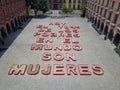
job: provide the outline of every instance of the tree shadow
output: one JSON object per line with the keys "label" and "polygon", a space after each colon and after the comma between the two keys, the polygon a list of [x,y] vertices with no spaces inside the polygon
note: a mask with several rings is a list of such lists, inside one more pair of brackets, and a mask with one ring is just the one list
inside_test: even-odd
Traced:
{"label": "tree shadow", "polygon": [[19,35],[29,23],[31,20],[31,18],[29,18],[29,19],[16,29],[17,30],[8,35],[5,39],[5,44],[4,45],[0,45],[0,57],[4,56],[3,55],[10,46]]}
{"label": "tree shadow", "polygon": [[51,16],[46,14],[42,14],[40,15],[31,15],[28,17],[32,18],[39,19],[44,19],[49,17]]}

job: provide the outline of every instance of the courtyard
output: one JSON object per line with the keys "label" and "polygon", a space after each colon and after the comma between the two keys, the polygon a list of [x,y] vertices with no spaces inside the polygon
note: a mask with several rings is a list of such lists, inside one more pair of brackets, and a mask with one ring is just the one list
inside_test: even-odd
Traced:
{"label": "courtyard", "polygon": [[99,35],[97,31],[95,31],[91,24],[92,23],[87,22],[87,18],[82,18],[78,16],[69,16],[62,18],[63,17],[57,18],[52,18],[50,16],[43,18],[32,18],[30,22],[27,24],[14,41],[6,51],[0,58],[0,90],[114,90],[119,90],[120,80],[120,74],[119,70],[120,66],[120,58],[118,54],[114,50],[115,47],[112,43],[111,45],[109,40],[104,40],[104,35]]}

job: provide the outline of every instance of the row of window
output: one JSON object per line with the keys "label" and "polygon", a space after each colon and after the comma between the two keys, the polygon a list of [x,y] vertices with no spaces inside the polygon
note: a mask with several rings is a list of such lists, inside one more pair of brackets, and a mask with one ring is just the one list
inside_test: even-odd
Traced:
{"label": "row of window", "polygon": [[5,6],[14,4],[25,0],[0,0],[0,6]]}
{"label": "row of window", "polygon": [[10,7],[12,6],[5,6],[1,8],[0,9],[0,23],[5,20],[5,19],[17,14],[19,14],[21,12],[25,11],[26,7],[24,2],[19,3],[14,4],[14,6]]}
{"label": "row of window", "polygon": [[[49,0],[49,3],[66,3],[67,0]],[[80,0],[73,0],[73,3],[77,3],[76,2],[80,3],[82,1]],[[72,3],[72,0],[68,0],[69,3]]]}
{"label": "row of window", "polygon": [[[79,10],[80,9],[80,5],[77,6],[77,8],[76,7],[76,5],[73,5],[73,9],[75,9],[73,10],[78,9]],[[69,8],[72,8],[72,5],[69,5]]]}
{"label": "row of window", "polygon": [[[115,7],[116,5],[115,5],[115,1],[114,0],[110,7],[106,7],[110,9],[113,9],[117,11],[120,11],[120,2],[119,3],[116,3],[117,4],[117,8]],[[97,11],[99,10],[99,5],[96,4],[95,3],[91,3],[89,2],[88,7],[91,8],[92,10],[96,10]],[[102,5],[101,5],[102,8]],[[97,7],[98,7],[98,8]],[[96,8],[97,8],[97,9]]]}
{"label": "row of window", "polygon": [[[119,14],[117,13],[112,12],[114,11],[110,11],[106,9],[104,9],[104,13],[103,14],[99,14],[111,22],[115,24],[117,24],[118,18],[119,18]],[[100,9],[103,10],[103,9],[104,8]],[[91,13],[92,13],[92,12],[91,11]],[[113,18],[112,19],[112,17],[113,17]]]}
{"label": "row of window", "polygon": [[[88,8],[92,10],[105,18],[106,18],[113,23],[117,24],[116,23],[119,17],[120,5],[120,3],[117,3],[117,9],[118,13],[117,14],[113,13],[116,11],[113,9],[111,9],[114,8],[115,2],[111,4],[113,6],[110,6],[113,8],[110,8],[104,7],[96,4],[92,2],[89,2],[88,4]],[[114,16],[114,18],[115,19],[111,20],[112,18],[110,17]]]}
{"label": "row of window", "polygon": [[[105,1],[106,1],[106,6],[108,6],[110,2],[110,0],[89,0],[90,1],[94,3],[99,3],[97,4],[105,5]],[[114,1],[115,0],[113,0],[113,1]]]}

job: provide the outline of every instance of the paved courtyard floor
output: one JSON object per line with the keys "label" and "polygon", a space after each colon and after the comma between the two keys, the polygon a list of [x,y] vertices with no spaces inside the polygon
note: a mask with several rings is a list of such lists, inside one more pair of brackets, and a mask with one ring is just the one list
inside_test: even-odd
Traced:
{"label": "paved courtyard floor", "polygon": [[[120,90],[120,58],[116,53],[114,50],[114,45],[110,44],[109,40],[104,40],[103,36],[99,35],[92,27],[90,23],[85,19],[78,17],[68,17],[64,19],[52,19],[49,17],[48,17],[41,19],[37,18],[33,18],[19,35],[14,41],[4,54],[2,56],[0,59],[0,90]],[[80,45],[83,49],[80,51],[76,51],[72,49],[72,50],[68,51],[60,50],[62,51],[56,50],[51,50],[47,51],[43,50],[31,50],[31,48],[32,44],[36,43],[36,39],[37,38],[32,35],[38,30],[37,26],[42,25],[46,26],[51,29],[53,33],[57,33],[60,28],[55,25],[50,25],[51,23],[54,24],[57,22],[62,25],[62,24],[66,23],[65,26],[80,26],[79,33],[80,37],[79,38],[75,38],[75,40],[79,42]],[[20,65],[24,64],[28,65],[30,64],[34,65],[39,64],[40,66],[40,71],[39,73],[35,75],[31,75],[27,74],[28,70],[28,66],[25,71],[24,75],[14,75],[14,72],[11,76],[10,74],[10,69],[13,64],[17,64]],[[77,67],[78,64],[87,64],[91,75],[80,75],[78,70]],[[104,72],[104,74],[102,75],[97,75],[93,73],[94,69],[93,71],[92,65],[93,65],[96,64],[100,65]],[[57,61],[53,59],[53,55],[58,52],[62,53],[64,57],[64,59],[60,61]],[[51,66],[51,73],[48,75],[43,75],[41,72],[42,69],[46,68],[49,63]],[[43,61],[42,59],[43,55],[46,51],[52,55],[52,59],[49,61]],[[66,53],[70,54],[74,53],[76,57],[76,61],[71,61],[73,60],[67,61],[66,58]],[[71,71],[71,75],[67,75],[68,70],[67,72],[66,65],[70,64],[75,65],[76,69],[75,67],[73,71]],[[52,44],[63,44],[62,39],[64,38],[60,37],[55,37]],[[64,65],[64,68],[58,66],[57,70],[55,71],[56,66],[52,66],[58,64]],[[59,73],[63,73],[64,71],[64,75],[53,75],[58,72]],[[87,73],[86,69],[82,71]],[[44,57],[48,59],[48,56]],[[97,69],[95,67],[96,71],[97,73]],[[77,75],[73,74],[77,73]],[[71,68],[70,66],[68,69]]]}

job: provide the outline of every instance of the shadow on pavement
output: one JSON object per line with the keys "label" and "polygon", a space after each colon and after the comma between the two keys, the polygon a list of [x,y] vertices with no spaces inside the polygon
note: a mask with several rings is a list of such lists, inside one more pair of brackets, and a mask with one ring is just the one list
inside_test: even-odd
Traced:
{"label": "shadow on pavement", "polygon": [[41,14],[43,15],[31,15],[30,18],[43,19],[50,17],[49,15],[43,14],[45,15]]}
{"label": "shadow on pavement", "polygon": [[5,39],[5,44],[4,45],[0,45],[0,57],[2,57],[2,56],[5,52],[10,46],[19,35],[29,23],[31,20],[31,19],[30,17],[27,21],[22,24],[22,26],[18,27],[16,31],[11,33],[11,34],[8,35]]}

